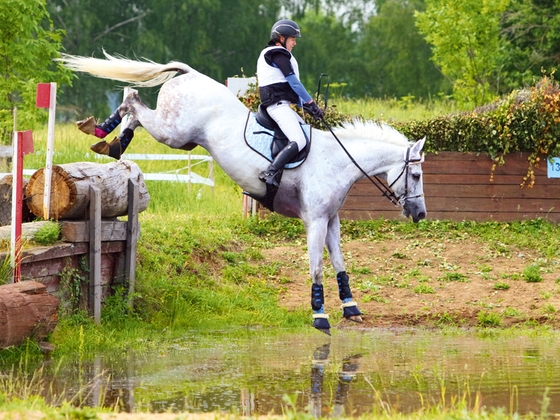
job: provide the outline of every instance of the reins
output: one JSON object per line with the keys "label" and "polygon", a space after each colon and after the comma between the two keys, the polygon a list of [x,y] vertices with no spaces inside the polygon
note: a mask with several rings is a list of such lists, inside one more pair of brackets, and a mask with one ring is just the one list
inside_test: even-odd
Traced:
{"label": "reins", "polygon": [[[364,171],[351,155],[336,135],[330,125],[325,121],[324,116],[320,119],[323,124],[329,131],[352,162],[373,185],[379,189],[383,197],[385,197],[393,204],[397,207],[400,205],[402,206],[407,198],[416,198],[422,196],[409,197],[407,196],[408,188],[408,176],[405,177],[405,190],[403,195],[397,197],[391,188],[401,177],[406,172],[408,172],[408,167],[410,163],[419,163],[422,159],[411,161],[409,159],[410,147],[407,148],[405,163],[401,172],[397,178],[387,187],[375,174],[372,179],[372,177]],[[319,78],[317,93],[317,102],[319,97],[321,88],[321,81],[324,76],[328,77],[328,74],[322,73]],[[325,106],[324,108],[326,111],[328,98],[327,96],[329,84],[327,84],[325,99]]]}

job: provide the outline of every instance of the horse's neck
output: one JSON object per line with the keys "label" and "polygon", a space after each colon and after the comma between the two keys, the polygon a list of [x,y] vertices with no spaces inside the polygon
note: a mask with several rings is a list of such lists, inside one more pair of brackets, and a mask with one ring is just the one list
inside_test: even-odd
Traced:
{"label": "horse's neck", "polygon": [[358,166],[370,176],[378,176],[385,177],[388,171],[397,165],[403,162],[405,147],[381,141],[377,141],[365,139],[354,139],[352,140],[345,140],[343,144],[355,163],[351,161],[347,154],[343,151],[339,144],[332,146],[341,149],[342,162],[345,162],[345,166],[349,167],[348,172],[354,174],[354,181],[365,176]]}

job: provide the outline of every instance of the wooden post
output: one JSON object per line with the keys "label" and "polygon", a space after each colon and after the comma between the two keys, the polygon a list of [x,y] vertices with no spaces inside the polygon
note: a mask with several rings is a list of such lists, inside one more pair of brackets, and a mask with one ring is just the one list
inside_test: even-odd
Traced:
{"label": "wooden post", "polygon": [[45,178],[43,196],[43,208],[42,215],[45,220],[49,220],[50,208],[50,202],[52,171],[52,164],[54,149],[54,135],[56,111],[56,105],[57,83],[53,82],[49,83],[39,83],[37,86],[37,91],[36,106],[39,108],[49,108],[47,147],[46,151]]}
{"label": "wooden post", "polygon": [[127,235],[127,242],[125,262],[125,274],[128,284],[128,303],[132,308],[133,302],[133,296],[135,285],[136,253],[137,249],[138,225],[138,197],[139,191],[138,184],[133,180],[129,178],[128,185],[128,212]]}
{"label": "wooden post", "polygon": [[89,214],[90,236],[89,240],[90,284],[90,312],[93,316],[96,323],[101,323],[101,198],[100,189],[94,185],[90,185],[90,205]]}
{"label": "wooden post", "polygon": [[23,165],[24,155],[33,152],[33,145],[32,132],[28,130],[24,132],[13,131],[13,151],[12,192],[11,245],[11,260],[13,271],[12,283],[19,282],[21,275],[21,248],[22,216],[23,198],[22,194],[23,186]]}

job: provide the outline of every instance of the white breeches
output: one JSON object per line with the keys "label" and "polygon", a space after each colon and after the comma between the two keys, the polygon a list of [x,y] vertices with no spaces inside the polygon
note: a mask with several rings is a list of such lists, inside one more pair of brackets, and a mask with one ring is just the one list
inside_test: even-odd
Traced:
{"label": "white breeches", "polygon": [[288,101],[280,101],[267,107],[266,109],[271,118],[278,124],[280,128],[290,141],[297,143],[299,152],[306,146],[306,138],[300,125],[304,123],[303,119],[293,110],[292,110]]}

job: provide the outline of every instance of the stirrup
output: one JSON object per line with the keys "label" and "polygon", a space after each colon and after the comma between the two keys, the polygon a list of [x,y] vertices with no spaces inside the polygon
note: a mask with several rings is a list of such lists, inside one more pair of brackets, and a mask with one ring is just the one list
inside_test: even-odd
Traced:
{"label": "stirrup", "polygon": [[279,183],[277,179],[277,177],[279,173],[279,171],[271,171],[265,170],[267,171],[262,171],[259,175],[259,180],[267,184],[272,185],[276,187],[279,187]]}
{"label": "stirrup", "polygon": [[96,153],[103,155],[106,155],[115,159],[118,160],[121,158],[122,152],[122,148],[120,140],[117,136],[109,144],[104,140],[94,144],[89,148]]}

